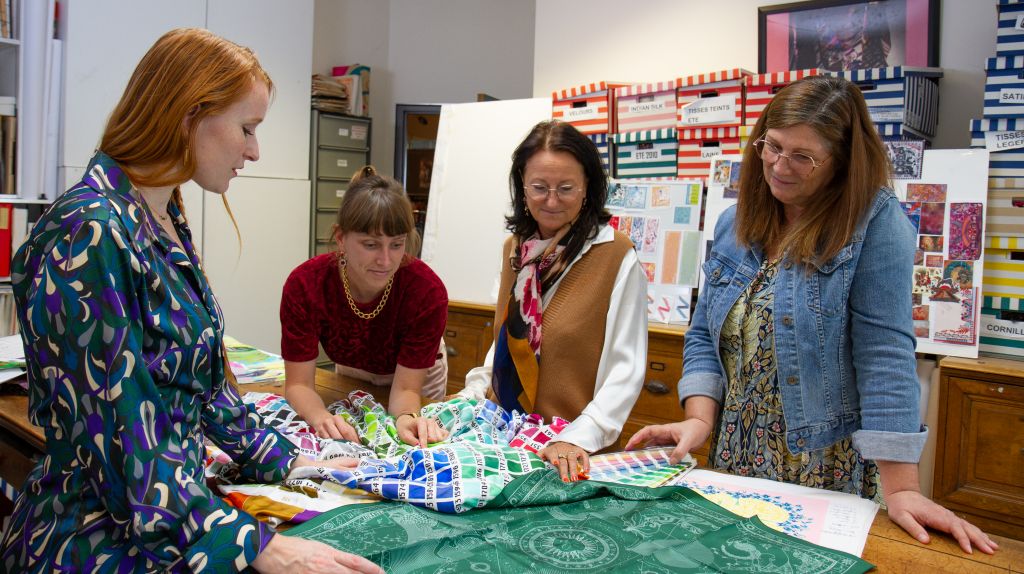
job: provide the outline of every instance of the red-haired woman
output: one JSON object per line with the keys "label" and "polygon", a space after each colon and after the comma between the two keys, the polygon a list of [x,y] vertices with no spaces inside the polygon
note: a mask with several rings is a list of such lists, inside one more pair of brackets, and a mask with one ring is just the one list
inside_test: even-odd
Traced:
{"label": "red-haired woman", "polygon": [[233,387],[223,348],[224,319],[200,264],[182,208],[179,186],[190,180],[212,193],[223,194],[239,170],[259,157],[255,131],[266,113],[273,83],[250,50],[199,29],[178,29],[163,35],[140,61],[109,121],[84,178],[53,203],[12,261],[12,281],[27,359],[30,419],[46,433],[46,453],[27,478],[0,546],[0,570],[10,572],[187,571],[230,572],[252,567],[261,572],[380,572],[374,564],[317,542],[295,539],[283,543],[266,524],[224,502],[207,488],[204,476],[205,438],[213,441],[239,463],[243,478],[255,482],[279,481],[294,467],[312,463],[242,403]]}

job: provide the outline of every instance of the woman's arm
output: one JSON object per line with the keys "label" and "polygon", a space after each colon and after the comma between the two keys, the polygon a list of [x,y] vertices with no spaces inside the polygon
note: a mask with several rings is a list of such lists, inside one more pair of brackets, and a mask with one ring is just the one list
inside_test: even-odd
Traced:
{"label": "woman's arm", "polygon": [[598,367],[593,398],[576,419],[559,434],[558,440],[576,445],[585,452],[593,452],[612,444],[618,437],[627,418],[641,391],[645,373],[648,335],[647,330],[647,280],[634,251],[630,250],[621,263],[610,298],[603,346]]}
{"label": "woman's arm", "polygon": [[345,421],[342,417],[333,415],[326,409],[324,402],[316,390],[315,383],[316,359],[302,362],[284,361],[286,378],[285,385],[285,398],[295,411],[302,418],[314,429],[318,436],[336,439],[344,439],[358,443],[359,438],[354,428]]}

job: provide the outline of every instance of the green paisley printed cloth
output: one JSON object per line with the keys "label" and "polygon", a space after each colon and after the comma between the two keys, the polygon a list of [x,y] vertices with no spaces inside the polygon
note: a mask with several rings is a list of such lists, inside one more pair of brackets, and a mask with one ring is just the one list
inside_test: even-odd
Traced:
{"label": "green paisley printed cloth", "polygon": [[755,518],[746,519],[725,511],[685,487],[648,488],[589,481],[564,484],[552,469],[528,474],[508,484],[488,508],[457,515],[434,512],[406,504],[389,502],[343,507],[288,531],[285,535],[317,540],[342,550],[365,556],[392,574],[409,573],[462,573],[466,572],[563,574],[567,571],[637,572],[654,574],[739,572],[840,574],[866,572],[874,566],[854,556],[817,546],[772,530]]}

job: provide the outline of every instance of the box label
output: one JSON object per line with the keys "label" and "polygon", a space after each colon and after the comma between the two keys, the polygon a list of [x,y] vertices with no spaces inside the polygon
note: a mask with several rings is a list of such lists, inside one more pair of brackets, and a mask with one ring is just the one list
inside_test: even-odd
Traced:
{"label": "box label", "polygon": [[664,101],[652,101],[654,102],[648,102],[631,104],[627,107],[630,114],[649,114],[663,111],[666,109],[666,105]]}
{"label": "box label", "polygon": [[901,107],[869,107],[869,115],[873,122],[878,123],[900,123],[904,122],[904,109]]}
{"label": "box label", "polygon": [[367,126],[363,125],[356,125],[351,128],[351,139],[356,140],[366,140],[368,131]]}
{"label": "box label", "polygon": [[660,151],[656,149],[639,149],[632,151],[631,158],[633,161],[642,162],[646,162],[655,161],[660,159]]}
{"label": "box label", "polygon": [[1016,21],[1014,28],[1019,31],[1024,31],[1024,14],[1020,15],[1018,15]]}
{"label": "box label", "polygon": [[348,163],[347,159],[337,159],[337,167],[347,167]]}
{"label": "box label", "polygon": [[564,115],[566,120],[573,121],[595,119],[599,117],[598,107],[589,105],[587,106],[567,109]]}
{"label": "box label", "polygon": [[349,132],[348,128],[339,128],[338,131],[338,135],[342,137],[347,137],[349,136]]}
{"label": "box label", "polygon": [[737,119],[737,110],[736,97],[731,95],[702,98],[685,105],[681,109],[681,122],[685,125],[701,125],[723,123],[735,123]]}
{"label": "box label", "polygon": [[708,160],[712,158],[723,154],[721,147],[700,147],[700,156],[702,160]]}
{"label": "box label", "polygon": [[1018,88],[1002,88],[999,93],[999,104],[1020,104],[1024,103],[1024,89]]}
{"label": "box label", "polygon": [[1024,131],[997,131],[995,132],[985,132],[985,148],[990,151],[1005,151],[1024,147]]}

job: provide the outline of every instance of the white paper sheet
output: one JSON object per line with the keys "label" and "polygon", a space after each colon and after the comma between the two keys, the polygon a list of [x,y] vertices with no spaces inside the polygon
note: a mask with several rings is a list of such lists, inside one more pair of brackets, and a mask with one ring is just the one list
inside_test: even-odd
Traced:
{"label": "white paper sheet", "polygon": [[746,517],[756,515],[768,526],[812,543],[859,556],[862,554],[869,530],[879,507],[873,502],[853,495],[761,479],[741,477],[702,469],[697,469],[672,482],[693,489],[711,501],[736,514]]}

